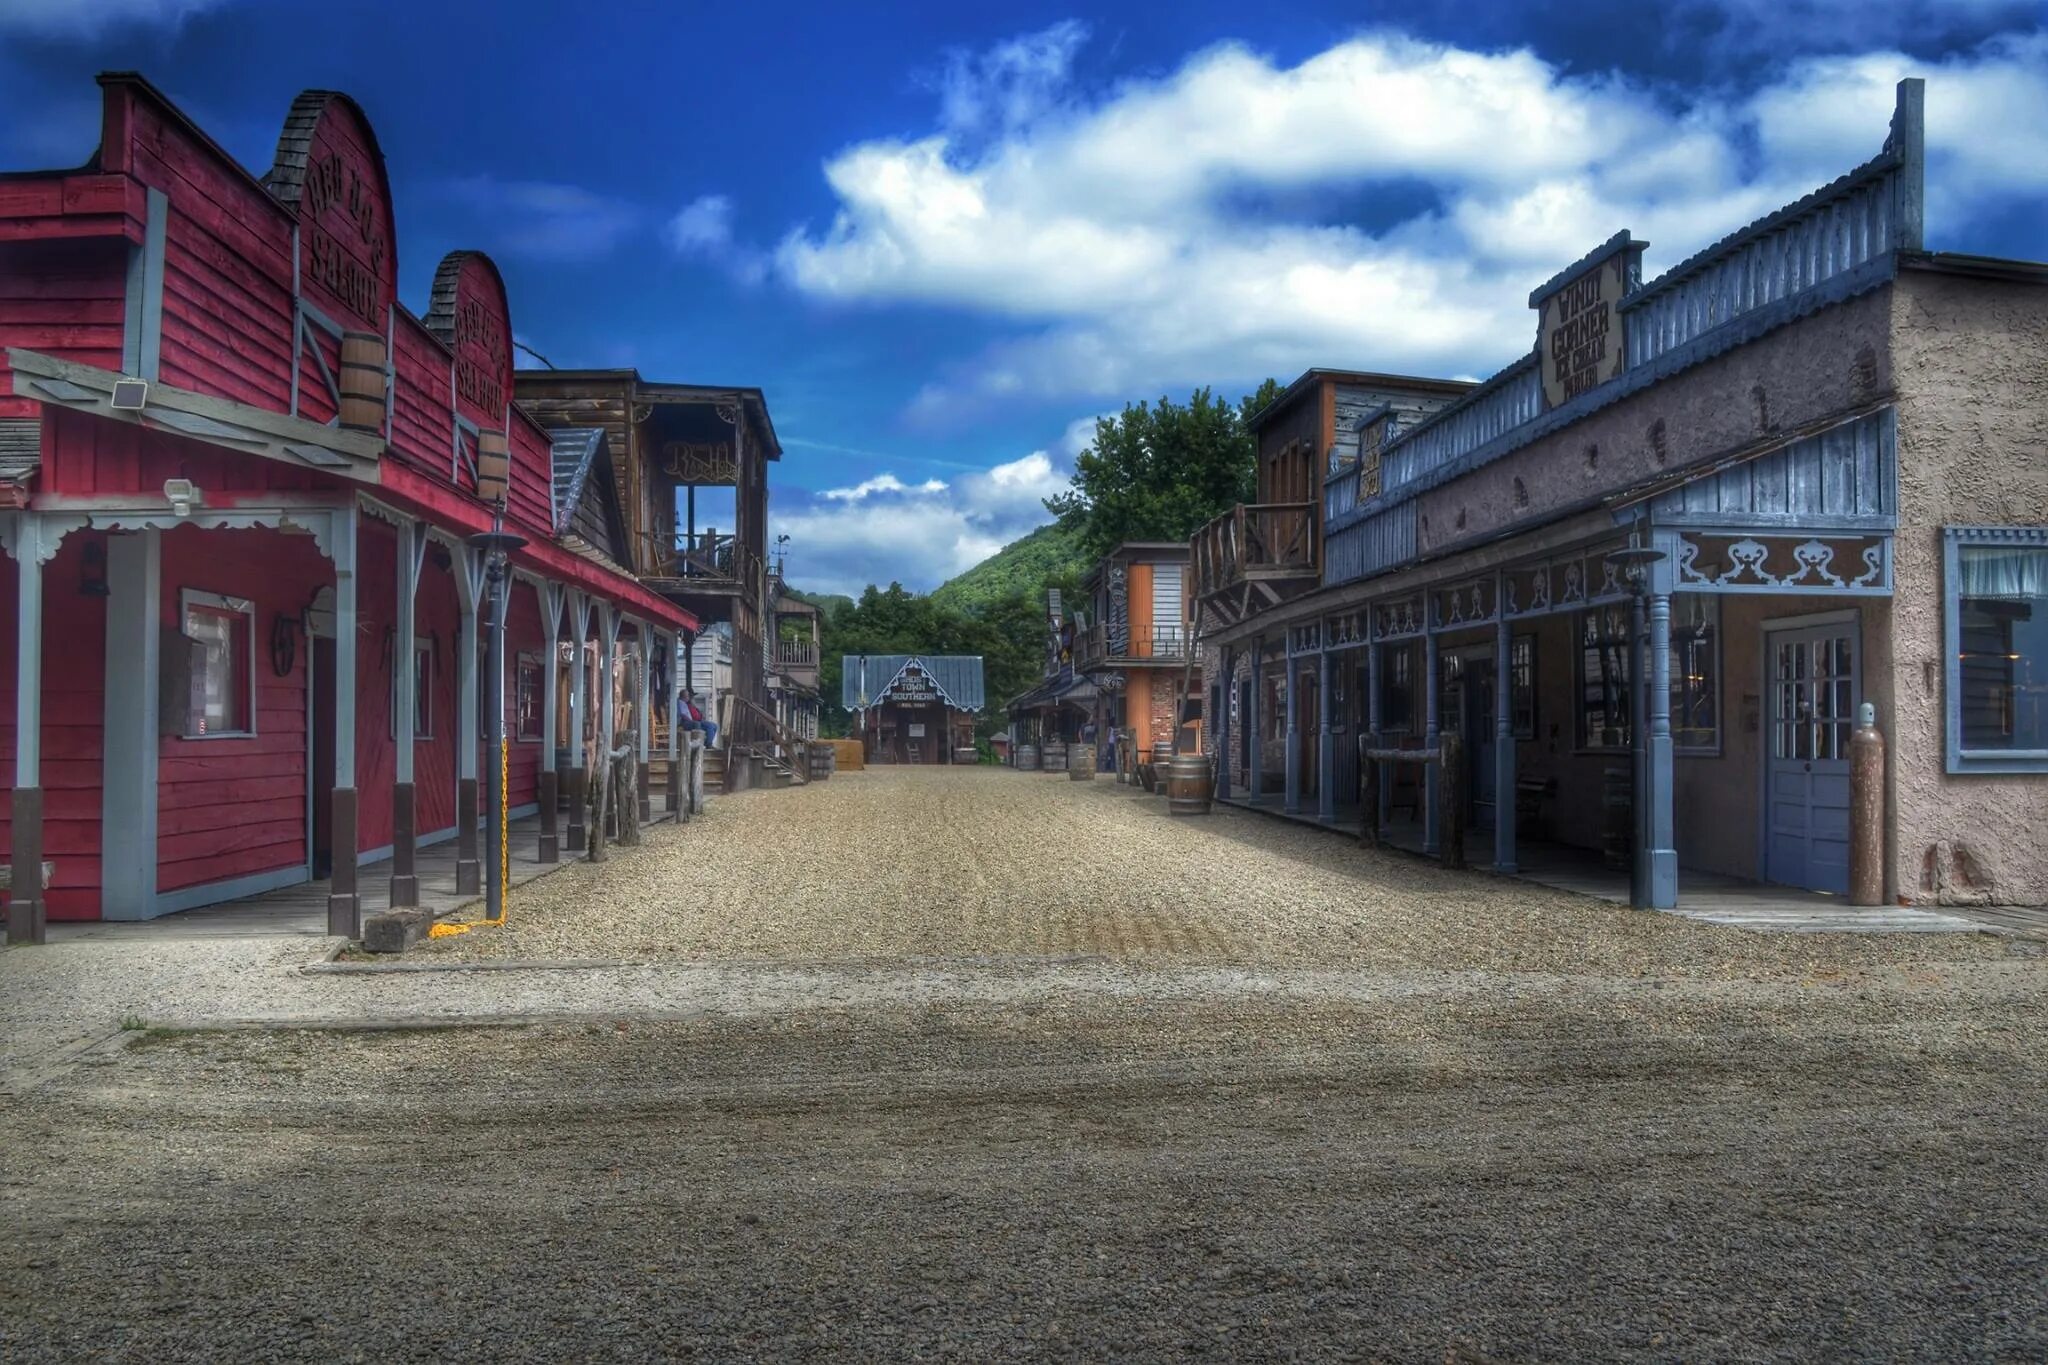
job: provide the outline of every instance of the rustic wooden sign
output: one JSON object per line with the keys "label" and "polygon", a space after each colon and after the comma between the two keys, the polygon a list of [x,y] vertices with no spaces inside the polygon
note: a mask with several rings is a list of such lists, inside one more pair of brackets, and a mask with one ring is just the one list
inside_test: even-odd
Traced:
{"label": "rustic wooden sign", "polygon": [[366,118],[353,100],[334,91],[307,91],[295,101],[280,140],[277,161],[267,179],[275,194],[298,209],[299,294],[340,328],[384,334],[395,297],[397,270],[391,199],[382,156]]}
{"label": "rustic wooden sign", "polygon": [[1360,504],[1380,494],[1382,487],[1382,460],[1384,451],[1394,432],[1395,418],[1393,413],[1387,411],[1361,428],[1358,461],[1358,487],[1357,500]]}
{"label": "rustic wooden sign", "polygon": [[1608,379],[1618,377],[1625,361],[1623,323],[1618,307],[1627,289],[1628,254],[1619,250],[1588,267],[1542,300],[1539,339],[1541,378],[1546,405],[1551,408],[1565,403]]}
{"label": "rustic wooden sign", "polygon": [[732,446],[722,443],[699,443],[674,441],[666,443],[661,447],[663,466],[666,472],[681,483],[703,486],[737,485],[738,479],[738,465]]}

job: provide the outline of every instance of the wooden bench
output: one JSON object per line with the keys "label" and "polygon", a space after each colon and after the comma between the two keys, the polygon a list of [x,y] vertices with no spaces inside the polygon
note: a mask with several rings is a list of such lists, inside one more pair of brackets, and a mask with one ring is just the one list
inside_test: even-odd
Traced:
{"label": "wooden bench", "polygon": [[[0,892],[11,892],[12,880],[12,864],[0,861]],[[46,860],[41,863],[42,890],[47,891],[54,874],[54,861]]]}

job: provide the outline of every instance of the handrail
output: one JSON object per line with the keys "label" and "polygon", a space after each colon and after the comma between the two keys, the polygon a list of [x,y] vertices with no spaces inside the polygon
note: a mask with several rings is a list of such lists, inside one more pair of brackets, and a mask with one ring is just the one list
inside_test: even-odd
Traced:
{"label": "handrail", "polygon": [[1317,569],[1319,555],[1314,532],[1316,503],[1304,502],[1241,504],[1211,520],[1191,538],[1191,555],[1196,568],[1197,596],[1210,594],[1240,583],[1250,571],[1265,569],[1296,570],[1311,574]]}
{"label": "handrail", "polygon": [[1077,661],[1085,665],[1109,658],[1143,660],[1182,660],[1190,654],[1190,632],[1182,625],[1153,624],[1148,635],[1133,632],[1120,644],[1111,646],[1105,623],[1097,623],[1088,630],[1077,648]]}
{"label": "handrail", "polygon": [[818,643],[811,640],[779,640],[775,647],[775,661],[779,664],[801,667],[815,667],[818,663]]}
{"label": "handrail", "polygon": [[780,748],[796,782],[807,781],[808,743],[759,704],[738,694],[728,694],[735,707],[731,713],[731,743],[727,746],[729,754],[742,745],[757,746],[764,743]]}

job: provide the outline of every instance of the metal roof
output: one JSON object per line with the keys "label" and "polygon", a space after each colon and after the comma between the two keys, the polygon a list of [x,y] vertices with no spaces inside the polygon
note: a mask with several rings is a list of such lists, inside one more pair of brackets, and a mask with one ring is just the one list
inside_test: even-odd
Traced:
{"label": "metal roof", "polygon": [[564,427],[550,430],[552,473],[553,511],[556,535],[561,535],[569,528],[596,455],[605,442],[605,434],[600,427]]}
{"label": "metal roof", "polygon": [[849,711],[865,709],[890,686],[909,664],[916,664],[931,680],[950,705],[960,710],[979,711],[985,704],[983,656],[843,655],[842,660],[842,705]]}

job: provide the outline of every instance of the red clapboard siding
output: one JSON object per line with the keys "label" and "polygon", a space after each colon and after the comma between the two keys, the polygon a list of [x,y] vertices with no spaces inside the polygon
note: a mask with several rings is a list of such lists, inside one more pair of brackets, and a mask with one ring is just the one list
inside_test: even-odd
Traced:
{"label": "red clapboard siding", "polygon": [[394,423],[389,454],[445,483],[449,481],[454,424],[450,404],[452,359],[418,320],[402,310],[396,320],[394,355],[395,378]]}
{"label": "red clapboard siding", "polygon": [[170,891],[303,864],[307,781],[306,693],[308,657],[301,640],[285,677],[276,674],[269,647],[271,629],[279,614],[295,617],[318,589],[332,581],[331,569],[308,538],[267,529],[224,531],[181,527],[163,534],[164,631],[172,638],[182,629],[181,592],[190,589],[248,598],[255,604],[256,733],[253,737],[191,740],[174,733],[161,736],[158,774],[159,890]]}
{"label": "red clapboard siding", "polygon": [[416,611],[416,625],[420,635],[434,637],[436,659],[432,701],[433,738],[417,742],[414,755],[417,827],[421,835],[455,826],[456,753],[462,730],[458,708],[458,652],[460,645],[460,610],[454,574],[460,571],[460,562],[451,557],[449,570],[439,569],[431,556],[421,576]]}
{"label": "red clapboard siding", "polygon": [[[48,899],[48,917],[57,920],[94,919],[100,914],[100,842],[102,770],[99,758],[105,649],[105,599],[78,594],[85,544],[104,535],[74,531],[44,570],[43,758],[41,768],[45,807],[43,835],[46,854],[58,864]],[[12,786],[15,745],[15,688],[18,636],[14,604],[18,599],[18,569],[11,557],[0,560],[0,655],[0,745],[6,752],[4,779]],[[11,799],[0,827],[0,857],[12,850]]]}
{"label": "red clapboard siding", "polygon": [[162,361],[164,382],[278,412],[289,408],[290,275],[267,277],[254,262],[235,256],[188,204],[173,205],[167,226]]}
{"label": "red clapboard siding", "polygon": [[[120,369],[125,309],[125,241],[94,241],[83,242],[43,241],[0,246],[0,349],[16,346],[103,368]],[[0,356],[0,372],[6,372],[4,356]]]}
{"label": "red clapboard siding", "polygon": [[[392,678],[391,635],[395,618],[395,574],[396,538],[391,527],[367,518],[359,524],[357,584],[358,621],[356,703],[356,786],[358,794],[358,848],[367,851],[392,843],[391,797],[394,774],[390,705]],[[430,556],[423,578],[435,572]]]}
{"label": "red clapboard siding", "polygon": [[509,436],[510,471],[507,503],[509,518],[527,534],[552,538],[552,456],[548,437],[515,409],[511,420]]}
{"label": "red clapboard siding", "polygon": [[514,586],[507,616],[505,699],[506,731],[510,740],[510,805],[519,806],[536,800],[542,746],[538,740],[522,741],[517,737],[516,716],[517,658],[520,653],[542,654],[544,650],[543,628],[537,588],[518,581]]}
{"label": "red clapboard siding", "polygon": [[67,493],[137,493],[159,498],[164,480],[177,476],[193,479],[213,498],[332,487],[316,472],[243,457],[199,441],[49,407],[42,411],[53,438],[43,471],[42,488]]}

